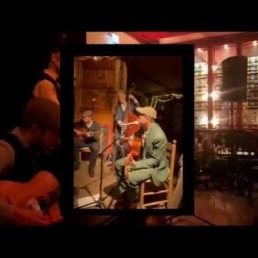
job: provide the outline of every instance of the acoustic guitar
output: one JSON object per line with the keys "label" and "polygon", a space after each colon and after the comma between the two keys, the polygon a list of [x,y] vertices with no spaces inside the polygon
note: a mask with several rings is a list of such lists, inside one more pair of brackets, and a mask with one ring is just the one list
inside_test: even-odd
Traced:
{"label": "acoustic guitar", "polygon": [[90,132],[87,128],[83,127],[76,127],[78,128],[74,128],[74,132],[77,139],[77,140],[82,141],[83,141],[88,138],[93,137],[97,135],[99,135],[102,133],[98,131],[95,132],[91,131]]}
{"label": "acoustic guitar", "polygon": [[39,211],[43,213],[46,219],[48,225],[50,225],[61,221],[63,218],[60,212],[60,209],[58,204],[59,198],[59,184],[56,178],[49,172],[45,171],[41,171],[35,175],[33,179],[28,182],[22,183],[13,181],[5,180],[0,181],[0,200],[1,202],[10,204],[14,206],[18,209],[31,209]]}
{"label": "acoustic guitar", "polygon": [[124,137],[125,140],[124,140],[123,144],[127,145],[128,154],[127,154],[125,159],[124,178],[128,178],[130,170],[130,164],[132,160],[139,160],[140,158],[141,151],[142,145],[142,138],[135,135],[140,129],[140,126],[137,120],[137,116],[132,112],[130,112],[127,116],[127,123],[131,124],[133,126],[126,127],[123,133]]}
{"label": "acoustic guitar", "polygon": [[140,158],[140,154],[142,145],[141,138],[137,137],[132,140],[129,140],[128,143],[130,152],[127,155],[125,159],[124,177],[127,178],[129,177],[130,167],[131,161],[134,160],[139,160]]}

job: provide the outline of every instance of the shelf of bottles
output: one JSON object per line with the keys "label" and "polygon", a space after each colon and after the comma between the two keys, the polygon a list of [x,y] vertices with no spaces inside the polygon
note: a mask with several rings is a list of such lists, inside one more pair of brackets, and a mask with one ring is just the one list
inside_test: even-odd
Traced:
{"label": "shelf of bottles", "polygon": [[[212,67],[213,71],[214,79],[212,96],[213,100],[213,113],[212,124],[214,128],[219,129],[228,129],[232,128],[232,124],[234,129],[235,128],[237,123],[237,105],[236,103],[232,103],[228,101],[222,101],[221,98],[222,90],[221,92],[222,84],[222,68],[221,63],[222,62],[218,63]],[[231,105],[233,105],[233,119],[232,121],[231,110]]]}
{"label": "shelf of bottles", "polygon": [[[211,123],[214,129],[232,129],[237,127],[237,104],[229,101],[222,101],[222,64],[223,60],[227,58],[236,54],[236,47],[233,45],[224,45],[215,49],[215,56],[214,65],[212,66],[213,76],[212,98],[213,100],[213,114]],[[231,116],[233,111],[233,117]]]}
{"label": "shelf of bottles", "polygon": [[243,126],[243,129],[258,129],[258,56],[254,56],[252,57],[248,57],[247,68],[247,102],[243,102],[243,118],[242,122]]}
{"label": "shelf of bottles", "polygon": [[207,63],[205,62],[198,62],[196,63],[195,64],[195,71],[194,69],[195,75],[194,91],[195,111],[195,128],[198,129],[203,129],[207,128],[208,124],[208,70]]}
{"label": "shelf of bottles", "polygon": [[242,54],[248,58],[247,61],[247,84],[246,99],[247,101],[242,104],[243,111],[242,114],[242,123],[243,129],[258,129],[258,41],[256,40],[257,41],[245,42],[242,46]]}

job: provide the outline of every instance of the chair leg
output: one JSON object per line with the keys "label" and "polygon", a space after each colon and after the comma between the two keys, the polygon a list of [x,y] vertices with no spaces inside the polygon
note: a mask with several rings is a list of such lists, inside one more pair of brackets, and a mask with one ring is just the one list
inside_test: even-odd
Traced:
{"label": "chair leg", "polygon": [[141,183],[139,191],[139,196],[140,194],[139,199],[139,208],[142,209],[144,208],[144,197],[145,183],[143,183],[145,182]]}

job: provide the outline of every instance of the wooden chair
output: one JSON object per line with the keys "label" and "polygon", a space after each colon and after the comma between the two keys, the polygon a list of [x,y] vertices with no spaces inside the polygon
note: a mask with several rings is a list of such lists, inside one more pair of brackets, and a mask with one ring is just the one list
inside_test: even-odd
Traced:
{"label": "wooden chair", "polygon": [[[144,209],[148,207],[159,206],[165,206],[166,208],[170,208],[173,190],[173,182],[175,166],[176,148],[176,140],[173,140],[172,143],[168,141],[167,148],[167,156],[169,163],[169,175],[167,180],[162,187],[155,187],[151,179],[149,179],[141,183],[139,191],[139,199],[138,208],[140,209]],[[155,200],[147,201],[147,200],[148,196]]]}
{"label": "wooden chair", "polygon": [[[101,153],[104,148],[106,139],[106,131],[103,127],[102,129],[101,127],[99,137],[100,143],[100,147],[99,154]],[[85,148],[80,148],[79,151],[79,162],[83,161],[82,160],[82,157],[83,153],[89,153],[91,152],[89,147],[83,147]]]}

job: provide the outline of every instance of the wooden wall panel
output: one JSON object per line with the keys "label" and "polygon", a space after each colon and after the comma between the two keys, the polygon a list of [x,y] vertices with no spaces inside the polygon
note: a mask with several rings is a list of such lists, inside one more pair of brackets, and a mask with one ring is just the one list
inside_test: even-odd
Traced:
{"label": "wooden wall panel", "polygon": [[82,89],[81,100],[81,106],[85,109],[95,110],[93,111],[96,112],[112,112],[113,107],[116,103],[116,91],[112,92],[107,90],[88,90]]}
{"label": "wooden wall panel", "polygon": [[[120,89],[126,90],[127,72],[126,64],[119,59],[114,59],[112,60],[97,61],[89,60],[80,61],[81,63],[77,67],[77,74],[80,75],[80,82],[75,85],[75,112],[74,116],[75,120],[80,119],[80,113],[88,109],[93,111],[94,119],[102,126],[108,129],[107,144],[110,144],[113,140],[113,122],[114,108],[117,103],[116,93]],[[111,149],[106,151],[108,153],[113,150]]]}
{"label": "wooden wall panel", "polygon": [[88,69],[83,71],[83,78],[82,87],[85,89],[100,89],[115,88],[114,79],[115,81],[115,71],[113,70],[102,69],[88,70]]}

